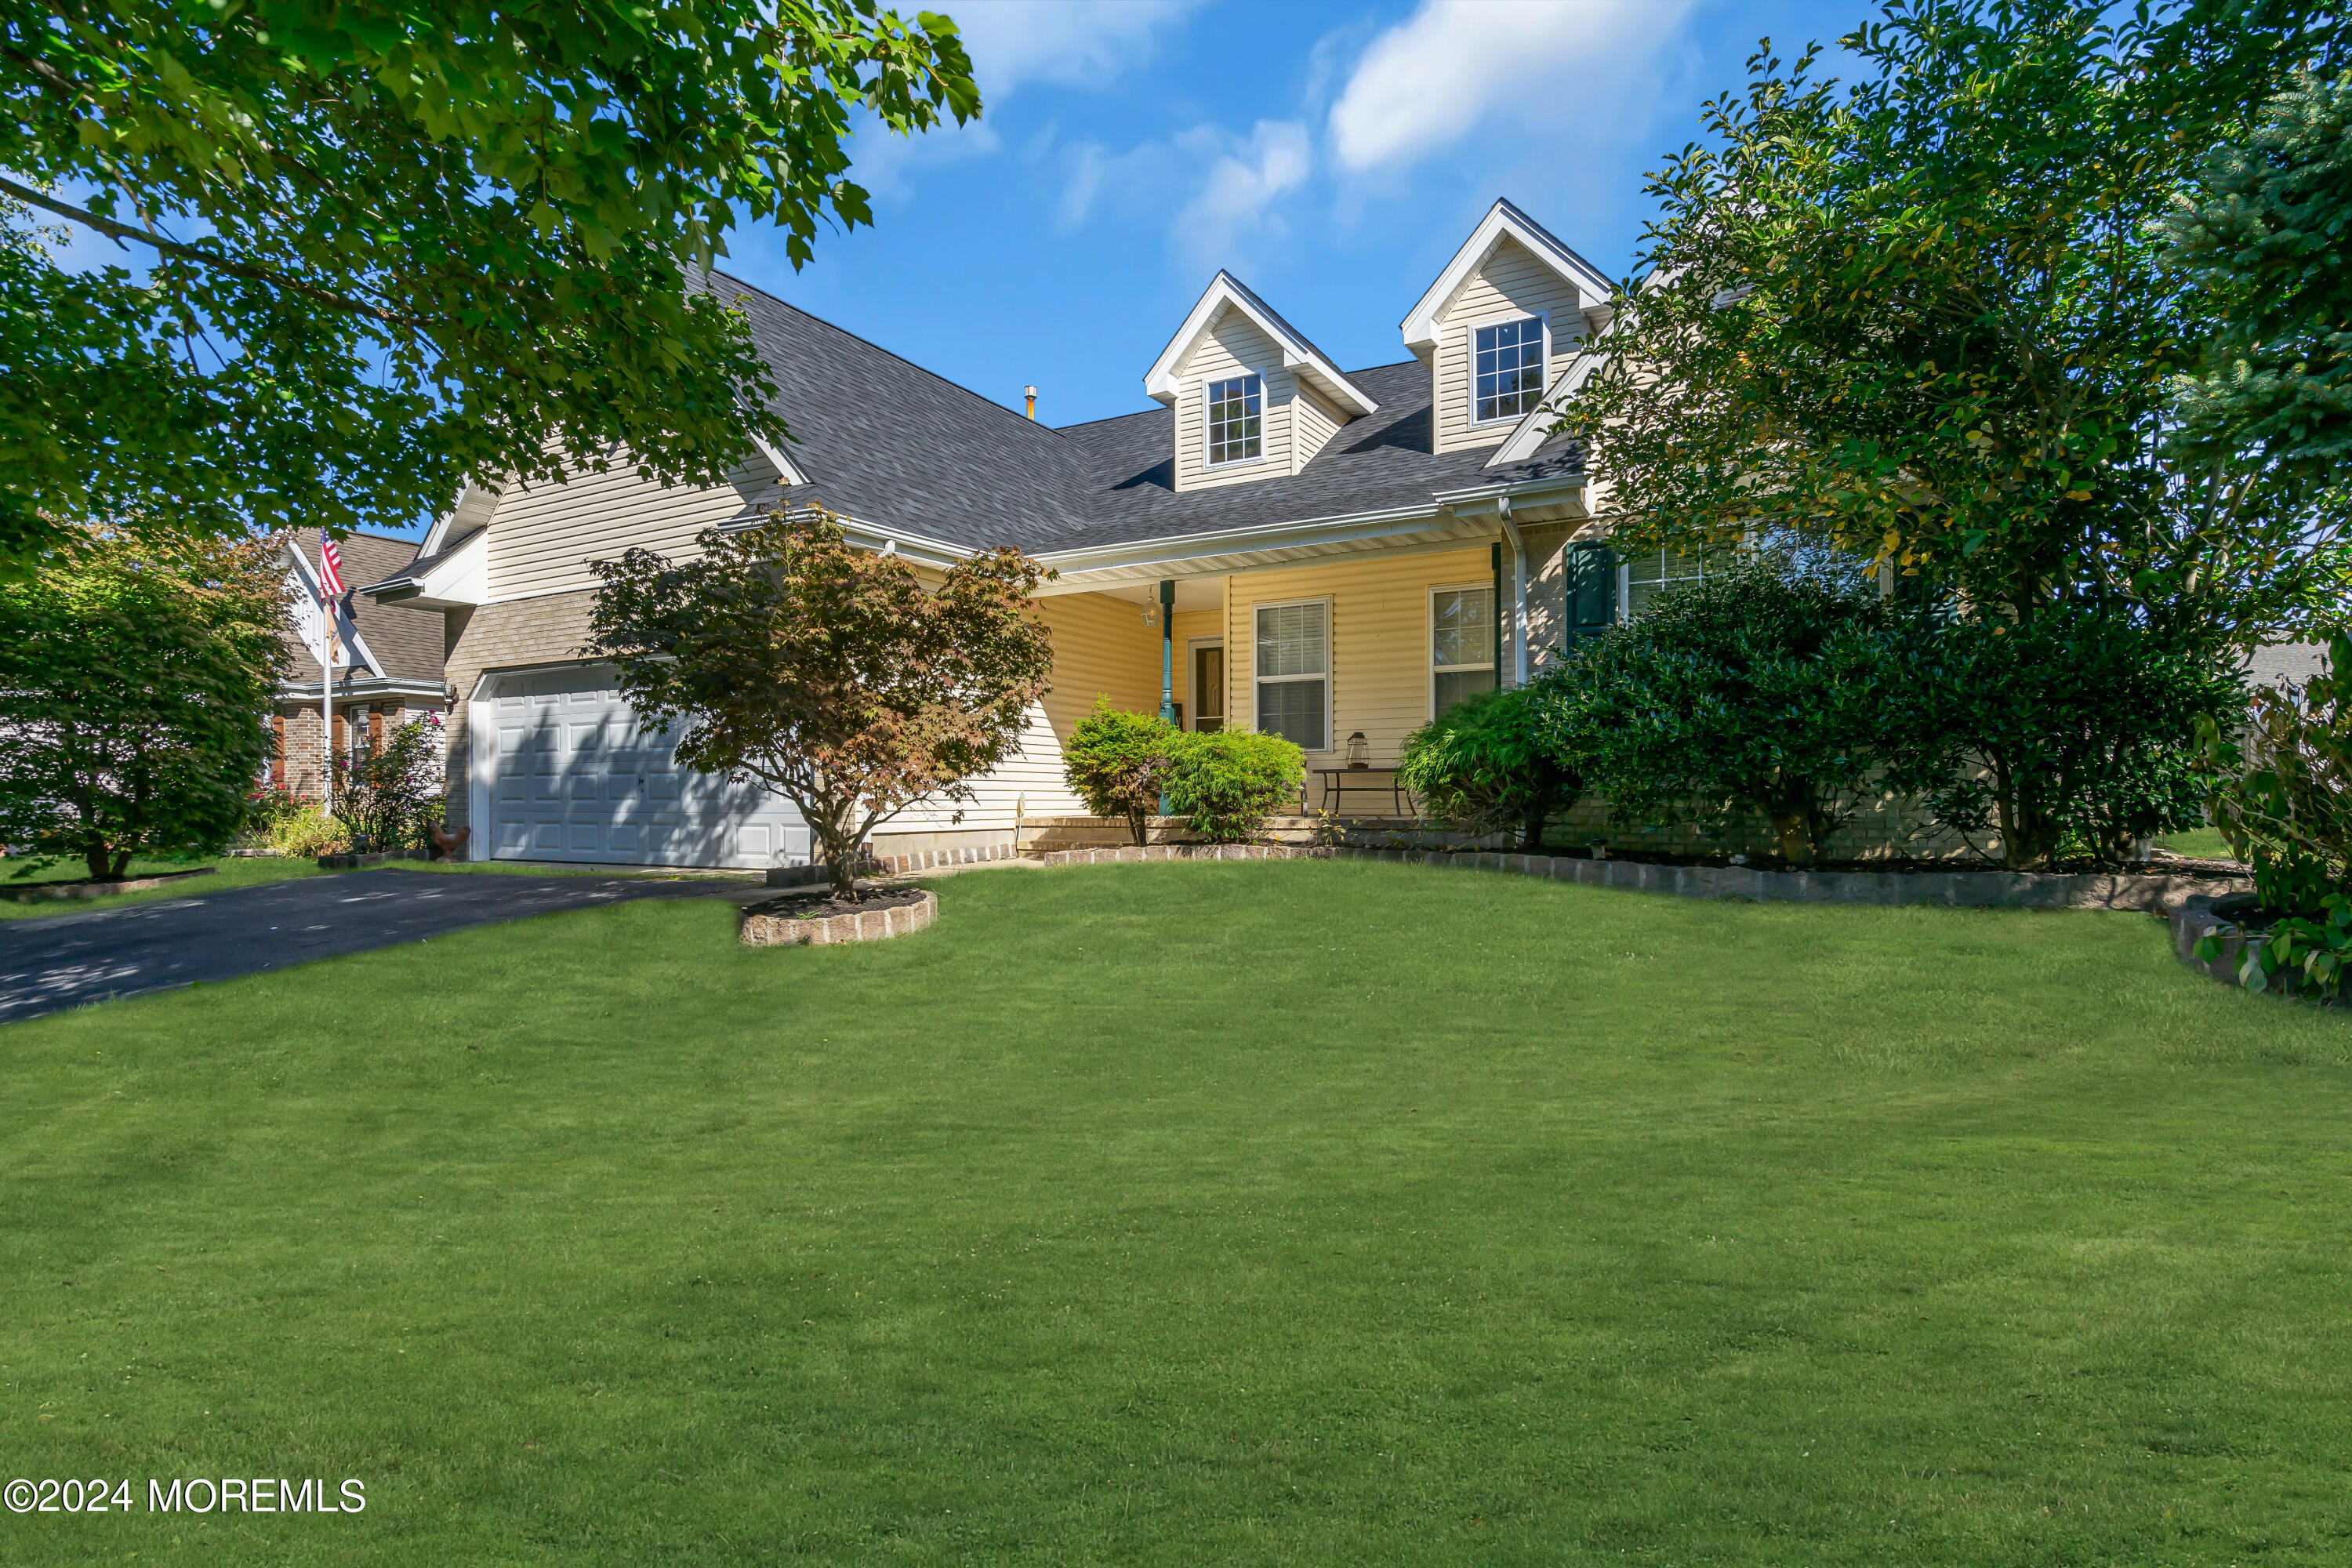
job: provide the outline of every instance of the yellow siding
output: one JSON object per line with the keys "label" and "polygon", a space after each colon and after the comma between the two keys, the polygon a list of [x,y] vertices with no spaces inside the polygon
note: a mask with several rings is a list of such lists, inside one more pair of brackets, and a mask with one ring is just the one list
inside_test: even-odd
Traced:
{"label": "yellow siding", "polygon": [[[1228,307],[1213,320],[1177,369],[1182,389],[1176,409],[1176,488],[1180,490],[1259,480],[1292,472],[1291,409],[1296,392],[1295,377],[1283,368],[1280,348],[1244,316]],[[1262,459],[1209,468],[1206,465],[1205,428],[1206,390],[1209,382],[1253,373],[1262,376]]]}
{"label": "yellow siding", "polygon": [[1050,596],[1035,603],[1053,634],[1055,648],[1054,689],[1032,708],[1018,752],[990,773],[971,781],[974,799],[961,803],[925,804],[908,810],[888,826],[891,832],[966,832],[983,829],[1012,830],[1018,815],[1033,817],[1083,814],[1085,805],[1070,793],[1064,779],[1062,745],[1075,723],[1092,709],[1098,695],[1108,695],[1117,707],[1145,712],[1156,711],[1159,699],[1160,628],[1142,624],[1142,605],[1097,594]]}
{"label": "yellow siding", "polygon": [[1300,471],[1320,451],[1345,421],[1343,415],[1304,384],[1299,384],[1293,405],[1292,472]]}
{"label": "yellow siding", "polygon": [[598,582],[586,565],[590,560],[613,558],[638,544],[676,558],[693,556],[695,534],[740,513],[750,496],[771,484],[775,477],[765,458],[755,456],[723,486],[711,489],[664,486],[642,479],[622,456],[607,472],[579,472],[563,484],[510,485],[498,502],[487,540],[489,601],[494,602],[594,587]]}
{"label": "yellow siding", "polygon": [[1231,722],[1238,729],[1255,723],[1255,605],[1327,597],[1330,598],[1332,753],[1309,753],[1309,765],[1328,763],[1353,731],[1364,731],[1374,763],[1393,763],[1407,734],[1429,720],[1431,698],[1429,593],[1433,587],[1491,582],[1489,553],[1476,548],[1236,576],[1231,580],[1226,646]]}
{"label": "yellow siding", "polygon": [[1570,338],[1580,337],[1584,330],[1577,289],[1517,241],[1507,237],[1442,314],[1433,362],[1433,442],[1439,452],[1500,444],[1517,423],[1516,419],[1472,424],[1475,327],[1545,313],[1551,326],[1550,357],[1546,365],[1548,378],[1564,367]]}

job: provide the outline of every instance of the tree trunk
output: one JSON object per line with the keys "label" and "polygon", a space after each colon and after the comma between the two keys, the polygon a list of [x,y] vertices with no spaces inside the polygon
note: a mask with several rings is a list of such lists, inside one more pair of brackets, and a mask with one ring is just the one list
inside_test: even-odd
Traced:
{"label": "tree trunk", "polygon": [[1127,814],[1133,842],[1139,847],[1148,843],[1148,827],[1150,814],[1146,808],[1132,808]]}
{"label": "tree trunk", "polygon": [[129,865],[133,857],[131,850],[124,849],[116,854],[113,858],[109,880],[121,880],[126,876]]}
{"label": "tree trunk", "polygon": [[110,847],[102,843],[93,842],[85,848],[85,861],[90,881],[101,881],[115,879],[110,876],[111,855]]}

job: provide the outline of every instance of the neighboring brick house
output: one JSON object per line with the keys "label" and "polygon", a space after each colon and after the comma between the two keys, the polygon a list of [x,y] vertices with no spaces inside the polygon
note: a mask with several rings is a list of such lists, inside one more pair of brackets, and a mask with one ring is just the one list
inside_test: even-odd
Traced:
{"label": "neighboring brick house", "polygon": [[[337,763],[338,783],[392,729],[426,713],[446,714],[448,706],[442,653],[446,618],[436,612],[380,602],[354,594],[350,605],[360,644],[359,663],[338,672],[333,693],[333,723],[330,740]],[[320,667],[290,624],[284,635],[289,649],[288,675],[273,714],[274,746],[268,780],[309,797],[319,795],[323,699]],[[346,586],[368,584],[397,573],[417,556],[415,542],[354,532],[337,542]],[[289,563],[318,583],[320,531],[306,528],[288,535]]]}

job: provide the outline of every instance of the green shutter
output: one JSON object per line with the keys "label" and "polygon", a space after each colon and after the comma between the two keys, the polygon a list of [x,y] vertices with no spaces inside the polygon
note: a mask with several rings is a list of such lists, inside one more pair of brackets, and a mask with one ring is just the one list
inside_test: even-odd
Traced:
{"label": "green shutter", "polygon": [[1569,622],[1572,637],[1592,636],[1616,624],[1617,563],[1609,546],[1603,542],[1580,542],[1568,546]]}

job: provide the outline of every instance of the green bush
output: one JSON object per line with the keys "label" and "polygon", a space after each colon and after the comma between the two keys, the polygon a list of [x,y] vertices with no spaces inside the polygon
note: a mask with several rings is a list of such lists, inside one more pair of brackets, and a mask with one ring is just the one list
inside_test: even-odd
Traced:
{"label": "green bush", "polygon": [[306,804],[300,812],[279,818],[270,827],[267,847],[273,855],[292,858],[310,859],[324,855],[347,853],[351,847],[350,829],[341,821],[325,814],[316,804]]}
{"label": "green bush", "polygon": [[1558,806],[1572,805],[1581,790],[1580,768],[1562,762],[1547,747],[1541,731],[1541,704],[1534,687],[1477,692],[1457,702],[1408,737],[1400,756],[1399,777],[1430,815],[1454,821],[1476,835],[1517,829],[1525,850],[1540,849],[1547,818]]}
{"label": "green bush", "polygon": [[1262,834],[1265,820],[1286,805],[1296,803],[1304,775],[1304,754],[1300,747],[1280,736],[1241,731],[1171,734],[1168,749],[1164,781],[1171,812],[1187,819],[1192,829],[1214,843],[1248,842]]}
{"label": "green bush", "polygon": [[426,844],[434,808],[446,788],[437,746],[443,725],[437,714],[428,714],[392,730],[383,743],[360,762],[344,794],[339,798],[337,814],[355,840],[362,840],[369,851],[395,852]]}
{"label": "green bush", "polygon": [[[2266,688],[2254,694],[2245,731],[2234,737],[2209,719],[2200,726],[2204,748],[2200,768],[2211,782],[2207,807],[2227,843],[2251,867],[2263,909],[2280,916],[2264,942],[2248,944],[2241,978],[2257,991],[2287,973],[2323,994],[2340,994],[2352,957],[2352,636],[2338,634],[2330,648],[2330,669],[2297,691]],[[2210,937],[2207,957],[2218,956],[2219,943]]]}
{"label": "green bush", "polygon": [[1098,698],[1093,711],[1076,725],[1065,748],[1065,776],[1071,789],[1085,800],[1092,815],[1126,817],[1136,845],[1146,843],[1148,818],[1157,811],[1170,743],[1180,732],[1160,717],[1114,709],[1106,696]]}
{"label": "green bush", "polygon": [[1755,559],[1661,598],[1636,621],[1591,637],[1533,687],[1538,738],[1551,756],[1580,760],[1585,784],[1608,797],[1612,811],[1654,822],[1686,820],[1709,832],[1723,832],[1743,818],[1761,819],[1789,863],[1811,863],[1853,811],[1875,765],[1888,703],[1889,613],[1875,595]]}
{"label": "green bush", "polygon": [[1910,627],[1885,715],[1892,783],[1917,793],[1943,822],[1963,832],[1981,827],[1999,833],[2007,867],[2026,871],[2065,858],[2130,859],[2137,840],[2198,825],[2202,819],[2200,725],[2234,726],[2244,710],[2244,689],[2236,670],[2210,649],[2154,634],[2127,609],[2071,603],[2050,604],[2024,621],[1994,615],[1923,614]]}

